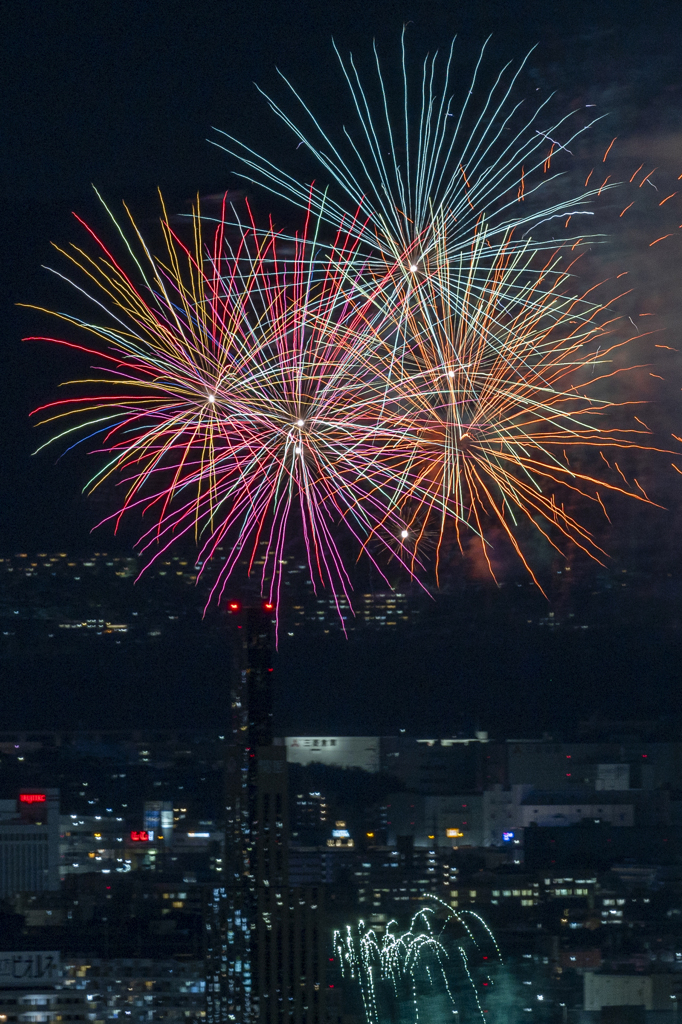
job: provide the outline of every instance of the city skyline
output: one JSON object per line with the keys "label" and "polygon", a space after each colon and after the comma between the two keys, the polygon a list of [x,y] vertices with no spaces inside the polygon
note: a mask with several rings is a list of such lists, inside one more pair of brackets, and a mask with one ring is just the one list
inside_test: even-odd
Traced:
{"label": "city skyline", "polygon": [[677,1019],[682,993],[682,249],[682,4],[505,0],[36,0],[0,10],[3,273],[0,277],[0,390],[0,1024],[526,1024],[659,1024]]}
{"label": "city skyline", "polygon": [[[661,721],[661,728],[673,729],[680,715],[676,670],[682,614],[682,585],[676,574],[601,569],[597,578],[590,566],[556,572],[549,604],[523,576],[496,588],[483,580],[461,580],[433,598],[416,590],[372,590],[357,594],[358,615],[343,621],[329,596],[314,595],[295,559],[281,598],[279,647],[275,657],[274,696],[275,724],[279,734],[303,730],[324,735],[358,731],[387,734],[406,727],[429,736],[486,729],[524,735],[566,731],[566,722],[585,721],[594,715],[615,719],[624,715]],[[66,728],[75,710],[82,727],[102,728],[111,715],[111,726],[176,726],[180,716],[198,727],[209,723],[225,695],[224,657],[228,647],[224,610],[212,608],[204,615],[207,587],[196,587],[196,569],[190,559],[174,554],[134,583],[139,564],[131,554],[114,555],[96,549],[88,556],[22,552],[0,561],[0,652],[7,682],[4,699],[5,724],[18,728]],[[257,590],[233,589],[232,599],[258,601]],[[98,686],[109,696],[100,702]],[[184,703],[189,685],[191,704]]]}
{"label": "city skyline", "polygon": [[[578,741],[493,739],[484,733],[445,740],[409,737],[282,737],[259,749],[247,787],[230,783],[235,736],[151,730],[16,734],[0,732],[0,762],[5,779],[0,804],[0,944],[13,969],[3,968],[0,996],[11,1015],[18,1002],[68,1008],[73,1019],[116,1019],[121,1012],[140,1021],[170,1015],[219,1018],[243,1013],[234,997],[264,1003],[263,1018],[275,1016],[278,997],[291,993],[293,1020],[338,1022],[338,1016],[360,1014],[356,984],[339,970],[344,948],[330,938],[360,916],[381,943],[396,929],[407,937],[420,909],[439,915],[438,935],[447,943],[443,922],[469,920],[481,930],[482,960],[470,964],[481,1005],[495,1008],[495,986],[503,983],[508,1014],[536,1013],[549,1022],[600,1008],[617,989],[632,1002],[665,1009],[665,1000],[680,993],[679,859],[682,849],[681,740],[659,741],[655,723],[595,723]],[[267,701],[252,714],[244,686],[231,694],[237,701],[237,735],[245,718],[262,734]],[[250,920],[252,896],[258,896],[257,923],[235,960],[234,932]],[[472,984],[452,967],[447,976],[455,1001],[466,1007]],[[229,885],[233,854],[245,858],[246,882]],[[233,803],[251,788],[246,816]],[[240,962],[241,990],[229,967]],[[257,651],[256,676],[269,660]],[[309,763],[323,750],[327,765]],[[59,789],[40,784],[43,779],[59,780]]]}

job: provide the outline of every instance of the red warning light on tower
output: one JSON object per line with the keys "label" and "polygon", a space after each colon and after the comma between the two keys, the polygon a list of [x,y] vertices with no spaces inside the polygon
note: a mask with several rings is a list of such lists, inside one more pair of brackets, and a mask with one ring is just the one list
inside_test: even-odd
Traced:
{"label": "red warning light on tower", "polygon": [[240,603],[236,601],[232,601],[228,603],[228,607],[230,611],[239,611],[240,609]]}

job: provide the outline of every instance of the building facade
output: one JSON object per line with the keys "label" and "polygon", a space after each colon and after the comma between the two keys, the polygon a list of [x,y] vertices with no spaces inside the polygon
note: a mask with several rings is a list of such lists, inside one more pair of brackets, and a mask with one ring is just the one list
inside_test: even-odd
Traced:
{"label": "building facade", "polygon": [[65,990],[62,984],[62,972],[59,952],[55,951],[0,952],[0,1020],[9,1024],[50,1024],[54,1022],[85,1022],[91,1019],[88,1003],[83,994]]}
{"label": "building facade", "polygon": [[7,897],[19,892],[34,892],[53,891],[59,889],[59,840],[60,826],[58,789],[47,789],[43,790],[27,789],[20,792],[15,800],[0,800],[0,897]]}
{"label": "building facade", "polygon": [[285,745],[272,744],[272,700],[273,610],[269,604],[243,609],[236,601],[230,605],[234,655],[231,695],[231,741],[225,759],[224,859],[221,883],[211,887],[205,920],[207,969],[206,1011],[208,1024],[292,1021],[320,1024],[324,1014],[325,966],[324,900],[321,886],[290,887],[288,873],[288,794]]}
{"label": "building facade", "polygon": [[169,1022],[205,1020],[205,982],[203,961],[143,958],[122,959],[80,958],[66,958],[62,966],[62,992],[78,999],[87,1006],[88,1019],[98,1024],[114,1020],[125,1020],[135,1024],[157,1020]]}

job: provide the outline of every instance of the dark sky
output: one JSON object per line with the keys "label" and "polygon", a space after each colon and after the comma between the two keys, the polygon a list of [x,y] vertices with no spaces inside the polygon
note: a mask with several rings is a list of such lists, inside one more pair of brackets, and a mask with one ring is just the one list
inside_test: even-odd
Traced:
{"label": "dark sky", "polygon": [[[401,26],[407,21],[415,50],[434,50],[459,33],[459,58],[465,67],[491,32],[490,67],[521,57],[537,42],[524,82],[530,90],[556,91],[554,110],[590,101],[612,118],[595,132],[595,149],[617,132],[626,138],[623,153],[632,158],[643,148],[682,170],[682,6],[675,0],[648,4],[626,0],[573,0],[569,3],[474,0],[380,0],[251,0],[241,3],[214,0],[125,2],[36,0],[30,3],[5,3],[0,14],[0,95],[3,255],[0,301],[4,363],[0,465],[0,550],[87,550],[96,513],[78,495],[86,473],[85,461],[77,458],[56,465],[50,454],[30,457],[36,438],[28,423],[29,408],[50,398],[57,382],[83,366],[41,346],[21,343],[22,336],[45,331],[45,321],[36,313],[15,308],[17,302],[68,306],[69,297],[39,265],[51,260],[49,243],[77,238],[69,211],[97,217],[91,182],[113,202],[126,198],[143,222],[156,216],[156,189],[161,186],[170,208],[180,209],[195,193],[214,193],[239,184],[231,172],[235,162],[206,141],[213,127],[227,130],[279,162],[295,161],[294,144],[277,124],[253,82],[281,95],[274,68],[282,68],[330,121],[342,110],[331,42],[367,57],[373,36],[387,61],[397,50]],[[394,718],[406,720],[417,666],[382,669],[396,652],[377,648],[368,661],[367,650],[356,644],[324,655],[324,664],[332,667],[339,701],[346,685],[366,690],[379,675],[377,694],[390,690],[390,673],[398,671]],[[508,664],[509,651],[488,653],[486,698],[495,699],[510,679],[523,679],[524,694],[547,685],[548,667],[539,655],[523,650]],[[652,292],[670,338],[676,330],[679,248],[664,265],[642,265],[642,286]],[[290,692],[312,693],[319,651],[288,647],[282,656],[282,678]],[[439,701],[455,686],[457,648],[453,638],[442,658],[432,651],[429,664]],[[677,527],[668,519],[662,558],[676,559]],[[634,556],[641,524],[629,527],[620,557]],[[468,653],[465,687],[472,685],[482,653]],[[603,670],[615,680],[620,662],[605,656]],[[485,718],[484,708],[469,700],[468,719]],[[665,673],[671,654],[661,655],[659,646],[641,658],[658,657]],[[368,703],[342,720],[362,722]],[[327,708],[323,720],[331,727],[334,711]],[[584,652],[585,663],[594,664],[594,652]]]}

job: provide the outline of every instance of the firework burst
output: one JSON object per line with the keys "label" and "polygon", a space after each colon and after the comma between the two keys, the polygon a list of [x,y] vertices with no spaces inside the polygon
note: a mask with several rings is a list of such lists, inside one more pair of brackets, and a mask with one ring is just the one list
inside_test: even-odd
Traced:
{"label": "firework burst", "polygon": [[449,304],[450,287],[438,280],[447,261],[426,264],[408,311],[396,310],[394,331],[386,330],[384,412],[401,439],[391,451],[396,500],[410,549],[416,555],[435,520],[441,537],[448,522],[452,522],[461,548],[462,531],[472,531],[481,541],[487,559],[490,549],[485,535],[491,521],[497,524],[531,573],[516,534],[521,519],[539,531],[558,551],[560,541],[571,541],[597,560],[604,554],[586,528],[567,511],[560,495],[575,492],[604,510],[601,493],[614,492],[649,501],[639,484],[586,472],[590,453],[643,448],[651,434],[643,423],[617,428],[616,422],[636,401],[618,402],[609,396],[613,378],[625,372],[614,356],[634,338],[617,333],[625,320],[587,294],[576,293],[575,254],[570,246],[559,247],[537,268],[537,253],[512,246],[500,252],[480,293],[470,287],[477,255],[473,251],[468,276],[460,275],[458,309]]}
{"label": "firework burst", "polygon": [[[64,253],[84,278],[79,288],[110,315],[98,324],[63,314],[57,316],[98,339],[100,347],[75,346],[106,361],[107,370],[80,384],[98,389],[41,406],[42,423],[66,424],[51,440],[97,441],[95,450],[105,460],[87,487],[90,492],[114,476],[124,493],[114,521],[135,510],[148,521],[139,546],[154,558],[189,533],[198,541],[202,566],[212,561],[218,548],[229,550],[211,591],[218,598],[239,561],[258,566],[263,591],[277,603],[284,553],[293,535],[304,538],[311,580],[350,602],[351,582],[337,542],[343,531],[374,561],[383,547],[416,579],[435,548],[435,563],[448,522],[461,545],[464,531],[478,536],[490,565],[489,523],[498,525],[532,575],[516,533],[521,519],[533,525],[552,545],[567,539],[597,559],[602,553],[588,531],[564,506],[557,493],[573,491],[604,507],[600,492],[615,491],[648,502],[645,492],[583,471],[585,451],[639,448],[647,428],[606,430],[603,418],[619,404],[600,395],[599,385],[621,371],[612,364],[613,351],[628,341],[608,340],[617,317],[575,290],[573,247],[558,247],[537,269],[537,251],[511,243],[500,251],[481,288],[474,288],[484,237],[454,267],[443,252],[424,262],[407,303],[386,301],[392,276],[369,273],[354,228],[360,212],[331,244],[318,242],[320,219],[309,212],[303,232],[292,240],[249,223],[230,228],[226,210],[208,234],[198,206],[192,219],[193,239],[189,246],[163,215],[164,256],[154,256],[131,220],[131,237],[117,224],[136,272],[133,277],[88,228],[96,254],[75,247]],[[447,249],[445,225],[438,244]]]}
{"label": "firework burst", "polygon": [[164,214],[165,256],[154,257],[131,220],[134,238],[121,234],[135,263],[136,282],[91,230],[95,256],[77,247],[64,253],[86,279],[82,288],[100,307],[104,304],[93,286],[108,299],[108,323],[92,323],[59,313],[60,318],[104,342],[102,350],[75,346],[106,361],[106,371],[92,380],[70,383],[98,388],[83,397],[70,397],[41,407],[42,423],[77,422],[58,431],[52,441],[99,439],[96,451],[105,461],[88,485],[91,492],[112,475],[120,480],[125,493],[115,520],[136,509],[149,521],[139,546],[159,554],[189,532],[200,542],[200,562],[206,564],[224,542],[231,551],[212,591],[219,595],[240,557],[252,566],[260,550],[261,583],[272,601],[278,598],[281,560],[294,520],[306,543],[311,579],[348,598],[349,581],[335,538],[343,526],[360,541],[398,533],[399,525],[384,499],[389,472],[380,454],[391,438],[377,418],[381,377],[366,354],[380,342],[373,304],[347,301],[357,270],[354,241],[340,232],[333,259],[318,260],[314,232],[320,222],[310,217],[300,237],[283,245],[274,230],[256,231],[251,223],[228,237],[224,217],[209,239],[204,239],[199,208],[193,218],[193,246],[185,245]]}
{"label": "firework burst", "polygon": [[455,39],[443,56],[426,57],[417,76],[408,73],[409,57],[403,30],[400,81],[387,80],[374,47],[375,86],[367,88],[352,55],[346,61],[335,48],[356,124],[337,133],[329,132],[293,85],[281,75],[296,104],[297,118],[264,92],[269,106],[321,168],[325,183],[309,185],[225,132],[217,132],[216,144],[240,161],[245,170],[239,175],[304,208],[312,207],[331,227],[350,220],[358,207],[364,217],[355,219],[350,234],[359,241],[370,277],[386,278],[383,295],[394,307],[412,296],[415,282],[426,263],[440,262],[439,284],[448,288],[451,305],[458,306],[455,266],[470,261],[471,244],[479,246],[474,273],[468,275],[470,289],[485,291],[490,266],[511,248],[526,251],[553,248],[555,242],[541,240],[537,229],[543,224],[583,226],[582,237],[573,236],[572,244],[586,242],[594,198],[614,185],[607,183],[547,201],[561,172],[555,172],[556,161],[590,125],[573,125],[570,114],[553,124],[547,111],[549,98],[532,107],[516,96],[526,61],[503,67],[481,103],[477,98],[486,45],[481,50],[463,103],[458,106],[451,93],[455,76]]}
{"label": "firework burst", "polygon": [[[239,216],[225,200],[219,216],[206,218],[198,203],[182,231],[163,212],[161,255],[155,255],[130,217],[125,226],[112,217],[123,254],[122,261],[86,226],[91,247],[63,251],[79,276],[72,282],[105,315],[96,322],[61,313],[56,316],[95,339],[86,346],[50,337],[105,362],[79,394],[41,407],[42,421],[59,427],[53,440],[92,444],[102,463],[87,489],[115,477],[123,496],[113,520],[135,511],[146,520],[139,547],[153,560],[188,533],[197,541],[201,566],[211,563],[219,547],[228,551],[211,591],[218,599],[238,563],[259,574],[263,593],[277,604],[285,552],[293,536],[304,541],[311,581],[350,603],[351,579],[341,551],[367,554],[380,569],[385,554],[421,582],[427,560],[437,563],[446,529],[452,529],[461,548],[466,533],[479,539],[492,572],[490,531],[505,537],[532,575],[520,538],[528,524],[557,549],[570,542],[598,560],[603,551],[564,499],[580,496],[606,512],[601,494],[612,492],[650,501],[636,479],[631,487],[614,458],[615,473],[604,453],[644,447],[647,426],[624,427],[623,414],[637,399],[614,400],[613,378],[624,370],[615,351],[630,341],[610,303],[596,303],[593,288],[581,290],[576,266],[585,237],[543,241],[539,225],[593,213],[585,203],[610,185],[544,205],[542,186],[557,179],[552,161],[571,145],[564,124],[543,128],[544,103],[526,114],[512,96],[523,67],[502,70],[485,101],[474,111],[474,90],[481,59],[462,109],[455,110],[450,94],[453,53],[424,62],[415,109],[403,43],[402,103],[396,115],[377,59],[380,106],[374,111],[352,59],[341,63],[360,129],[337,145],[303,104],[312,131],[306,134],[271,100],[271,106],[322,165],[330,185],[305,185],[232,139],[227,147],[246,163],[251,178],[303,209],[305,224],[290,235]],[[592,454],[600,455],[610,473],[592,471]]]}

